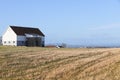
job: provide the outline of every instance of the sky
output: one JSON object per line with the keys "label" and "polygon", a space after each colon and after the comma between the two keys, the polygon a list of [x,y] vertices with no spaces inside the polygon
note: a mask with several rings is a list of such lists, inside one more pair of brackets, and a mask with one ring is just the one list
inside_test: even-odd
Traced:
{"label": "sky", "polygon": [[5,31],[8,27],[10,25],[34,27],[39,28],[45,35],[46,44],[52,44],[63,43],[75,45],[115,45],[120,46],[120,0],[0,0],[0,35],[3,35]]}

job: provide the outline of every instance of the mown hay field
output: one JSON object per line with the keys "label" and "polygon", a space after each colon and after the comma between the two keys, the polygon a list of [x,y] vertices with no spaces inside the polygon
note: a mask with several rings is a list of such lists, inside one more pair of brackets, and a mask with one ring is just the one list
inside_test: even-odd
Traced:
{"label": "mown hay field", "polygon": [[85,49],[79,48],[75,49],[69,48],[71,49],[63,48],[58,49],[56,48],[48,48],[30,47],[14,47],[0,46],[0,80],[120,80],[120,48],[92,48]]}

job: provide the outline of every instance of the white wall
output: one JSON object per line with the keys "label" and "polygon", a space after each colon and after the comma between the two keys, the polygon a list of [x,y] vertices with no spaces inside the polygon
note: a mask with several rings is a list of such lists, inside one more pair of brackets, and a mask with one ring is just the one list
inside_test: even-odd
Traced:
{"label": "white wall", "polygon": [[[17,37],[17,36],[15,32],[9,27],[8,28],[2,37],[2,44],[5,45],[15,45],[16,47],[17,43],[16,45]],[[5,44],[5,42],[6,42],[6,43]]]}

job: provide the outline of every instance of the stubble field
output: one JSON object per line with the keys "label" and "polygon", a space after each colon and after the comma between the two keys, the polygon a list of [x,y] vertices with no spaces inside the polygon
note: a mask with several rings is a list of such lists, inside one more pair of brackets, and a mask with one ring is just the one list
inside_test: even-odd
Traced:
{"label": "stubble field", "polygon": [[76,49],[69,49],[65,48],[61,49],[53,48],[48,48],[30,47],[12,47],[0,46],[0,80],[120,80],[120,48],[93,48],[89,49],[89,48],[84,49],[80,48]]}

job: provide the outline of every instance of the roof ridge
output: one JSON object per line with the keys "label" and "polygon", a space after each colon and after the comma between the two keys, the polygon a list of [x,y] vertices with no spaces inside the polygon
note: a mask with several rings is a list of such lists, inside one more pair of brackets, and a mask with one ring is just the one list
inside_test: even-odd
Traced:
{"label": "roof ridge", "polygon": [[28,28],[39,29],[37,28],[24,26],[20,26],[8,25],[11,27],[23,28]]}

